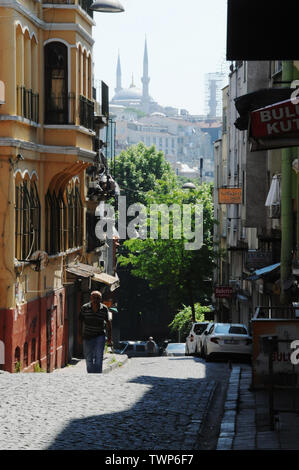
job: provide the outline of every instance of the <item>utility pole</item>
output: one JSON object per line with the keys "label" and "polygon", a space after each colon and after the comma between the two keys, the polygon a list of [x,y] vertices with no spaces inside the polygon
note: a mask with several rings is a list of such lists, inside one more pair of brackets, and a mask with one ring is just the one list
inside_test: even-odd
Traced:
{"label": "utility pole", "polygon": [[[282,152],[281,181],[281,260],[280,273],[281,287],[280,302],[285,305],[291,302],[290,296],[284,289],[284,283],[291,277],[292,262],[293,232],[292,194],[292,160],[294,159],[294,148],[284,148]],[[297,78],[298,73],[295,72],[293,61],[283,61],[282,81],[286,82],[286,87],[290,86],[292,81]]]}

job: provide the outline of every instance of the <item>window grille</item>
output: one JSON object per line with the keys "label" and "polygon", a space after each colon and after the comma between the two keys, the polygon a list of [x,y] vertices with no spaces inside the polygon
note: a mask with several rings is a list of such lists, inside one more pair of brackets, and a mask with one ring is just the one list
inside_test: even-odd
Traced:
{"label": "window grille", "polygon": [[16,190],[15,221],[15,257],[20,260],[29,258],[33,252],[40,248],[40,202],[37,187],[35,181],[31,182],[25,180],[16,185],[15,192]]}

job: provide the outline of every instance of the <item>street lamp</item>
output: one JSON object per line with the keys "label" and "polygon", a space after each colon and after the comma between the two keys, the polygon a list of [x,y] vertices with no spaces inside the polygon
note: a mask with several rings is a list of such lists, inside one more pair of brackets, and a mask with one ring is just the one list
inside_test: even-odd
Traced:
{"label": "street lamp", "polygon": [[192,182],[188,182],[184,184],[183,183],[182,189],[196,189],[196,187]]}
{"label": "street lamp", "polygon": [[94,11],[99,12],[106,12],[111,13],[124,12],[125,10],[121,3],[117,0],[99,0],[94,2],[93,2],[89,8]]}

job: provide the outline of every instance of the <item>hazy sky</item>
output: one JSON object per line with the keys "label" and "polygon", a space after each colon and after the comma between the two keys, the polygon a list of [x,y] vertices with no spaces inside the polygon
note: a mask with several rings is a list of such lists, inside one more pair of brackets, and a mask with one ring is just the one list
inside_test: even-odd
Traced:
{"label": "hazy sky", "polygon": [[171,106],[187,109],[190,113],[197,114],[204,113],[204,73],[220,71],[221,63],[225,61],[226,39],[226,12],[227,4],[226,0],[120,0],[126,11],[122,13],[93,13],[97,25],[93,29],[93,35],[95,40],[94,51],[95,78],[102,80],[109,86],[109,97],[113,97],[116,84],[116,70],[118,51],[120,52],[122,75],[122,88],[130,87],[133,74],[136,87],[143,88],[141,83],[145,35],[147,37],[149,61],[150,93],[154,100],[163,106]]}

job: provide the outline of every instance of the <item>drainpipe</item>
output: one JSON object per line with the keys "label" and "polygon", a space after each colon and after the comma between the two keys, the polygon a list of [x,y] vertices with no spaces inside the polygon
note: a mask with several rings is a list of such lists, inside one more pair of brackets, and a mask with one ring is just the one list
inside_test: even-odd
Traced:
{"label": "drainpipe", "polygon": [[[280,272],[281,288],[280,303],[286,305],[291,303],[290,295],[283,288],[285,282],[290,278],[292,270],[293,229],[292,198],[292,163],[294,152],[294,148],[284,148],[282,152],[281,183],[281,261]],[[293,61],[283,61],[282,81],[288,82],[285,87],[289,87],[291,83],[296,77],[295,77]]]}

